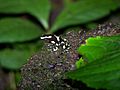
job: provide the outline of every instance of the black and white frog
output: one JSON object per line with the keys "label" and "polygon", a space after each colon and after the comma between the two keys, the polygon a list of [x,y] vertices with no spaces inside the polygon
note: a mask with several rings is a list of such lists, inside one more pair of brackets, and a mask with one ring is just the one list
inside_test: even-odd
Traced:
{"label": "black and white frog", "polygon": [[70,45],[67,40],[62,38],[62,37],[54,35],[48,34],[50,35],[44,35],[40,37],[41,40],[45,40],[49,43],[48,46],[51,51],[56,51],[61,48],[62,50],[67,51],[70,49]]}

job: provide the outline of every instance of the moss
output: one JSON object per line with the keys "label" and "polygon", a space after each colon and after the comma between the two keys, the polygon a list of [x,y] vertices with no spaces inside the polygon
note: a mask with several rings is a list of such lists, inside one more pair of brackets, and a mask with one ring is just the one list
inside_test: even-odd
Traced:
{"label": "moss", "polygon": [[71,70],[75,70],[76,69],[75,64],[76,61],[80,59],[79,55],[76,50],[81,44],[85,43],[85,40],[90,37],[101,36],[111,36],[120,33],[120,32],[119,28],[114,25],[110,24],[104,24],[99,26],[97,26],[99,27],[95,29],[97,30],[91,30],[87,32],[83,30],[79,29],[77,32],[73,30],[68,32],[67,32],[65,37],[68,41],[70,43],[71,47],[68,52],[63,52],[62,48],[55,52],[50,52],[47,48],[48,43],[45,43],[45,44],[42,49],[39,53],[37,53],[30,58],[27,64],[24,65],[21,70],[22,78],[21,82],[19,86],[19,89],[22,90],[26,90],[26,88],[28,88],[32,90],[78,90],[78,88],[73,87],[66,82],[63,81],[66,79],[66,78],[64,74],[69,71]]}

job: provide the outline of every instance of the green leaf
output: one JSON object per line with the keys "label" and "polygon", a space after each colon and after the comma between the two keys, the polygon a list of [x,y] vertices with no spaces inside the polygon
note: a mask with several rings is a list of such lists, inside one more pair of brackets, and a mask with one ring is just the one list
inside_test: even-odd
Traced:
{"label": "green leaf", "polygon": [[27,50],[23,50],[19,51],[21,50],[15,50],[7,49],[5,50],[0,52],[1,57],[0,58],[0,65],[5,68],[12,69],[20,69],[18,68],[23,67],[21,66],[27,62],[28,55],[29,56],[30,55]]}
{"label": "green leaf", "polygon": [[93,61],[100,58],[105,56],[108,52],[111,53],[113,53],[111,52],[119,48],[119,42],[120,38],[117,37],[119,36],[109,37],[102,37],[102,38],[99,36],[95,37],[97,38],[90,38],[86,40],[86,45],[82,44],[84,45],[80,45],[82,46],[78,49],[78,52],[86,57],[89,61]]}
{"label": "green leaf", "polygon": [[31,22],[25,19],[15,18],[4,18],[6,19],[1,19],[0,22],[0,43],[11,42],[18,42],[30,40],[37,38],[43,33],[42,28],[40,31],[40,27],[39,27],[36,25],[35,25]]}
{"label": "green leaf", "polygon": [[23,64],[27,63],[27,59],[34,53],[38,51],[39,51],[42,46],[42,45],[41,41],[40,43],[33,43],[23,44],[19,44],[14,46],[14,49],[10,49],[8,48],[1,50],[0,51],[0,66],[8,69],[15,69],[13,70],[20,69],[23,65]]}
{"label": "green leaf", "polygon": [[43,25],[47,30],[48,28],[48,21],[50,9],[50,4],[49,0],[0,0],[0,12],[3,13],[31,13],[29,14],[33,15],[38,18],[38,19]]}
{"label": "green leaf", "polygon": [[80,58],[78,61],[77,60],[75,64],[77,68],[79,68],[86,65],[86,62],[82,59],[84,58]]}
{"label": "green leaf", "polygon": [[89,22],[91,23],[88,23],[85,25],[88,30],[93,30],[97,28],[98,24],[93,22]]}
{"label": "green leaf", "polygon": [[20,72],[16,72],[14,73],[15,75],[15,80],[16,86],[18,86],[22,78],[22,76]]}
{"label": "green leaf", "polygon": [[64,8],[64,9],[56,19],[56,20],[51,30],[51,32],[54,32],[58,30],[58,28],[60,28],[65,27],[70,25],[81,24],[91,21],[98,19],[102,17],[104,17],[104,16],[109,14],[111,10],[115,10],[119,5],[115,1],[111,0],[98,0],[100,1],[96,0],[78,0],[78,1],[70,3],[69,1],[69,3],[65,3]]}
{"label": "green leaf", "polygon": [[78,51],[85,57],[86,57],[89,63],[84,66],[79,68],[80,69],[74,70],[76,71],[68,72],[67,75],[68,77],[77,80],[79,80],[87,84],[87,86],[99,89],[99,88],[103,88],[113,90],[120,90],[120,84],[119,86],[120,80],[120,35],[116,36],[106,37],[102,37],[92,38],[87,39],[86,44],[81,46],[80,47]]}

